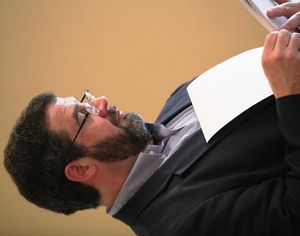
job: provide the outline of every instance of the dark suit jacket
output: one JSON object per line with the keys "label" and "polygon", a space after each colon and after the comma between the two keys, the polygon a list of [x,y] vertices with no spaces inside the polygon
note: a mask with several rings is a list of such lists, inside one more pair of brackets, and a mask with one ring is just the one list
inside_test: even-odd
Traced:
{"label": "dark suit jacket", "polygon": [[[207,144],[204,140],[201,130],[192,135],[173,155],[141,188],[114,217],[128,224],[137,235],[176,236],[190,236],[195,235],[210,236],[214,235],[243,236],[257,236],[264,235],[273,236],[300,235],[300,95],[284,97],[275,102],[274,97],[269,97],[243,113],[223,128]],[[184,109],[191,104],[186,91],[187,83],[174,92],[159,115],[157,122],[166,123]]]}

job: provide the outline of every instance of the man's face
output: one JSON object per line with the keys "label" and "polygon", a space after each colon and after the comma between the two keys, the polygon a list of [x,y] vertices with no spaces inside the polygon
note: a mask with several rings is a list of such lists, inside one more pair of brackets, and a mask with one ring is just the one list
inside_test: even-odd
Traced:
{"label": "man's face", "polygon": [[[89,151],[94,158],[105,161],[112,161],[125,159],[132,155],[136,155],[143,150],[152,137],[144,126],[144,122],[140,116],[135,113],[128,113],[123,115],[123,113],[117,109],[108,107],[108,102],[106,97],[99,97],[92,100],[93,105],[101,112],[98,116],[90,114],[84,124],[76,140],[75,144],[82,146]],[[78,101],[73,97],[61,98],[57,96],[56,103],[49,105],[47,117],[49,129],[53,131],[58,131],[65,130],[71,140],[73,140],[85,116],[85,104]]]}

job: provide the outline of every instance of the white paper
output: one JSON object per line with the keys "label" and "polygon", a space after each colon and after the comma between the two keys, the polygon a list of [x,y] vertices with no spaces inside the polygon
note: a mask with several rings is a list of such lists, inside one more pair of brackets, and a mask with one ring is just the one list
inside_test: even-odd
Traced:
{"label": "white paper", "polygon": [[272,93],[267,80],[264,74],[261,62],[261,56],[263,48],[257,48],[242,53],[223,62],[203,73],[190,84],[187,89],[197,116],[204,134],[207,143],[215,133],[216,134],[219,130],[236,117],[249,108],[265,98],[271,95]]}

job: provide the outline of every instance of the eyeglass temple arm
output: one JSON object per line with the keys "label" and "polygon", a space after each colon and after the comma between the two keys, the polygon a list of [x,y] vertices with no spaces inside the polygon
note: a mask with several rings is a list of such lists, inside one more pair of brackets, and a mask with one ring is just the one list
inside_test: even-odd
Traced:
{"label": "eyeglass temple arm", "polygon": [[86,114],[77,132],[72,142],[72,146],[73,145],[79,134],[86,120],[89,115],[89,113],[86,113]]}

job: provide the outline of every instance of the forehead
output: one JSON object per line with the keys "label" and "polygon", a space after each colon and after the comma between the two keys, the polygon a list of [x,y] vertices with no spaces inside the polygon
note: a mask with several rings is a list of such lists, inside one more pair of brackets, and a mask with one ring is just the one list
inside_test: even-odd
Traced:
{"label": "forehead", "polygon": [[56,101],[55,101],[54,105],[59,106],[64,105],[62,106],[73,105],[80,102],[74,97],[56,97]]}
{"label": "forehead", "polygon": [[67,97],[65,98],[61,97],[56,97],[56,99],[54,103],[50,104],[49,108],[48,106],[47,117],[49,129],[55,131],[59,131],[63,129],[67,131],[69,127],[72,123],[72,115],[76,106],[79,102],[78,101],[75,97]]}

